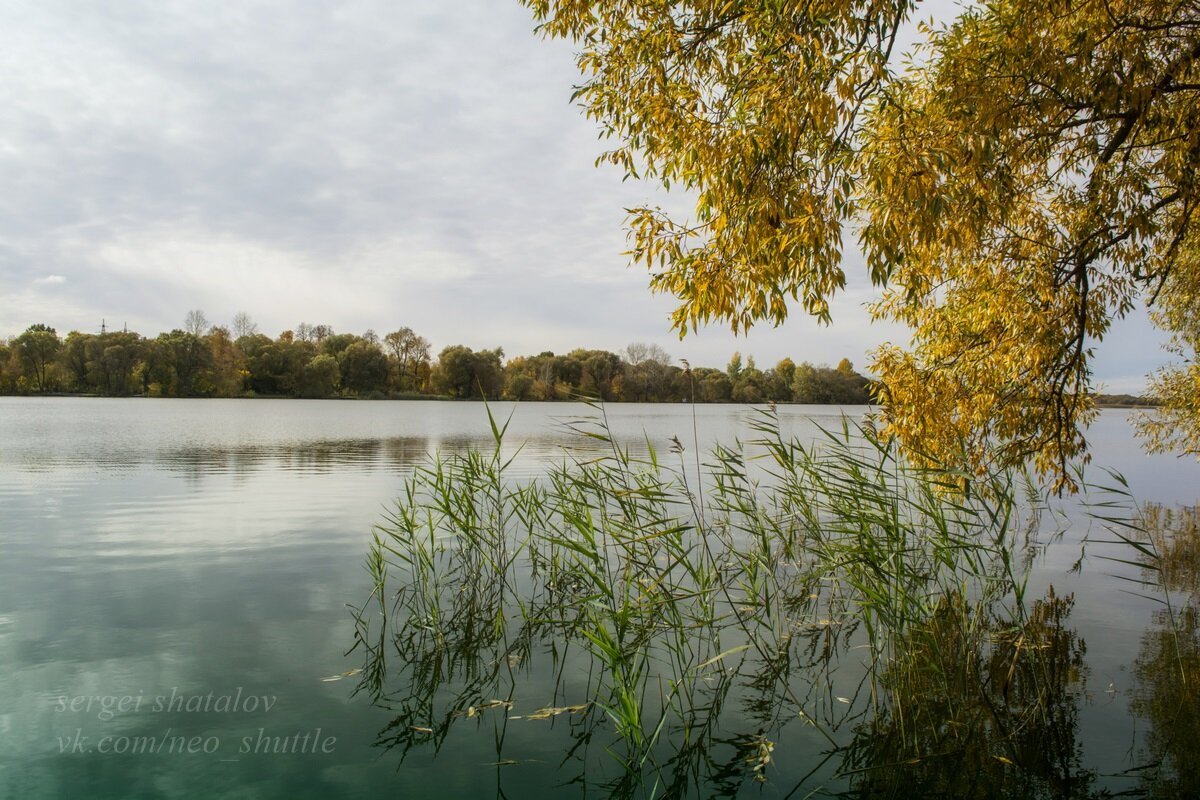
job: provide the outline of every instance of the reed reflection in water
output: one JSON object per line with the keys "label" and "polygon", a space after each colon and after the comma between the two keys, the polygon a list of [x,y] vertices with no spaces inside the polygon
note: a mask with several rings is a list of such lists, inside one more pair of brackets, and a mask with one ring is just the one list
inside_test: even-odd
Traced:
{"label": "reed reflection in water", "polygon": [[[730,797],[754,791],[774,796],[1096,798],[1119,792],[1185,797],[1184,789],[1133,765],[1121,774],[1086,764],[1078,711],[1089,698],[1085,644],[1069,623],[1073,599],[1050,590],[1041,599],[1026,596],[1029,569],[1047,542],[1057,539],[1050,503],[1014,474],[989,475],[962,492],[965,475],[914,470],[868,430],[847,425],[816,448],[783,438],[769,413],[755,426],[760,438],[746,447],[718,448],[707,468],[710,484],[698,493],[683,451],[632,457],[599,426],[583,433],[609,447],[607,455],[566,465],[543,480],[508,481],[502,428],[496,427],[496,450],[448,457],[418,469],[368,555],[375,593],[356,613],[356,644],[364,657],[359,690],[395,715],[376,743],[404,758],[433,751],[458,764],[478,763],[486,741],[497,791],[597,793],[614,797]],[[767,457],[766,479],[755,481],[746,465],[753,453]],[[1103,506],[1111,517],[1121,496]],[[1125,524],[1138,526],[1131,504]]]}

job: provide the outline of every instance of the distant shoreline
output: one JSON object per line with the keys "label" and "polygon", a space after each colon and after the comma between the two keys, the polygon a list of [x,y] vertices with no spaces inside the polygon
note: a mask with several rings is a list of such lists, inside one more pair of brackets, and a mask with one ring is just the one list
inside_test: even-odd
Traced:
{"label": "distant shoreline", "polygon": [[[194,396],[177,397],[165,396],[156,397],[144,394],[108,395],[89,393],[49,392],[45,393],[5,394],[0,397],[130,399],[181,400],[244,400],[248,401],[271,400],[371,402],[394,402],[427,401],[461,403],[506,402],[531,404],[596,402],[615,405],[653,405],[672,406],[693,404],[688,401],[650,401],[604,400],[586,397],[549,400],[530,399],[518,400],[499,398],[485,400],[479,397],[457,398],[444,395],[380,396],[374,397],[336,396],[310,398],[287,395],[244,395],[232,397]],[[1157,408],[1160,404],[1149,398],[1120,395],[1100,395],[1096,401],[1096,409],[1107,409],[1147,410]],[[770,405],[766,402],[750,403],[730,400],[700,401],[694,405],[728,406],[733,405],[755,406]],[[876,405],[869,403],[814,403],[789,401],[774,403],[780,406]]]}

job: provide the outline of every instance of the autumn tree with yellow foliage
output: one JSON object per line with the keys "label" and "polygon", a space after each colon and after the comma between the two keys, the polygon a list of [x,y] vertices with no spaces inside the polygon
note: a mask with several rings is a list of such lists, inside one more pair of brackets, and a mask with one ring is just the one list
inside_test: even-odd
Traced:
{"label": "autumn tree with yellow foliage", "polygon": [[678,219],[657,208],[634,209],[629,222],[633,257],[652,269],[651,287],[680,299],[671,321],[680,334],[714,320],[743,331],[758,322],[781,323],[794,305],[828,323],[830,297],[844,286],[844,238],[856,235],[880,294],[875,317],[905,322],[915,332],[910,347],[886,345],[875,353],[886,423],[918,461],[1014,464],[1032,459],[1040,472],[1065,482],[1069,463],[1087,452],[1082,428],[1092,414],[1091,351],[1115,320],[1142,302],[1152,303],[1159,323],[1181,334],[1188,364],[1155,380],[1159,391],[1191,373],[1192,390],[1165,392],[1166,412],[1145,429],[1161,445],[1179,430],[1200,431],[1195,382],[1196,303],[1197,272],[1182,266],[1193,237],[1200,155],[1200,7],[1193,1],[998,0],[967,9],[951,23],[934,27],[913,65],[899,66],[897,34],[922,5],[899,0],[526,0],[545,35],[575,40],[583,81],[575,94],[615,146],[601,157],[635,176],[682,188],[696,198],[693,219]]}
{"label": "autumn tree with yellow foliage", "polygon": [[1157,308],[1152,314],[1154,321],[1172,334],[1167,348],[1181,359],[1177,365],[1161,369],[1151,376],[1150,389],[1162,404],[1156,412],[1142,415],[1137,424],[1138,432],[1144,437],[1150,450],[1160,452],[1174,450],[1200,457],[1200,370],[1200,313],[1200,248],[1191,247],[1186,250],[1165,283]]}

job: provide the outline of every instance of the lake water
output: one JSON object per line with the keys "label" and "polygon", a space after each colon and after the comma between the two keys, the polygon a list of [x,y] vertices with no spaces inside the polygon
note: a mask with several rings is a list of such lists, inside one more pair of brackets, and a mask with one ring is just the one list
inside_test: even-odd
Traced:
{"label": "lake water", "polygon": [[[374,526],[396,498],[405,476],[432,451],[455,452],[492,445],[485,407],[475,403],[51,398],[0,398],[0,798],[153,797],[267,798],[605,796],[595,785],[558,786],[559,739],[516,729],[501,752],[488,726],[460,732],[457,746],[412,755],[402,763],[375,740],[395,715],[353,694],[357,679],[325,680],[360,666],[348,606],[361,604],[371,589],[364,561]],[[1126,590],[1135,569],[1099,559],[1106,546],[1092,545],[1081,574],[1066,574],[1081,553],[1077,534],[1048,549],[1030,588],[1076,594],[1071,623],[1087,644],[1088,691],[1079,712],[1083,765],[1098,774],[1096,788],[1129,789],[1134,783],[1114,774],[1129,766],[1147,724],[1130,713],[1137,649],[1161,604]],[[1200,466],[1193,460],[1143,455],[1122,411],[1105,410],[1089,433],[1095,463],[1121,471],[1138,501],[1193,506],[1200,500]],[[648,442],[665,454],[676,436],[689,451],[752,436],[748,407],[628,405],[606,408],[613,434],[637,450]],[[537,475],[567,447],[598,447],[566,431],[563,422],[596,412],[578,404],[494,404],[493,414],[512,417],[506,442],[524,444],[514,467],[517,475]],[[744,785],[746,795],[805,796],[817,786],[803,781],[815,757],[811,741],[778,741],[768,783]],[[783,431],[806,440],[865,408],[780,407]],[[1081,527],[1085,519],[1074,506],[1066,512]]]}

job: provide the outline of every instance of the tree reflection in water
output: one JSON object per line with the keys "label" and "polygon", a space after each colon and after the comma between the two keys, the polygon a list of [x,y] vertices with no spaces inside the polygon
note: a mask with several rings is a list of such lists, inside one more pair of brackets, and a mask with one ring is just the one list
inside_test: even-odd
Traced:
{"label": "tree reflection in water", "polygon": [[[961,495],[964,477],[910,470],[868,429],[846,428],[817,450],[784,441],[769,414],[758,428],[767,467],[755,474],[743,448],[717,450],[702,492],[686,467],[666,468],[654,452],[634,460],[599,428],[587,433],[611,448],[609,456],[564,464],[542,480],[507,480],[502,425],[495,425],[496,451],[455,455],[417,470],[387,523],[379,527],[367,561],[376,591],[356,613],[356,643],[365,657],[359,690],[393,715],[376,742],[404,759],[468,745],[470,731],[489,733],[498,796],[515,783],[521,796],[574,794],[623,798],[841,795],[850,797],[1083,798],[1111,796],[1093,770],[1084,768],[1078,713],[1085,689],[1084,644],[1067,624],[1073,600],[1053,593],[1027,604],[1023,594],[1029,553],[1037,553],[1040,519],[1034,495],[1007,475],[989,476]],[[1195,612],[1177,617],[1186,653],[1151,633],[1143,643],[1138,710],[1155,723],[1148,745],[1162,763],[1143,792],[1174,796],[1194,785],[1185,756],[1196,735],[1195,686]]]}
{"label": "tree reflection in water", "polygon": [[886,694],[875,717],[859,726],[845,755],[843,771],[855,773],[851,797],[1053,798],[1090,798],[1096,774],[1081,767],[1081,744],[1078,739],[1078,704],[1085,690],[1084,644],[1066,624],[1074,600],[1055,596],[1052,588],[1046,598],[1035,602],[1027,620],[1020,624],[983,623],[985,630],[963,630],[963,621],[973,621],[960,597],[947,598],[935,616],[912,633],[905,657],[885,668],[880,683]]}
{"label": "tree reflection in water", "polygon": [[1139,654],[1133,665],[1134,684],[1131,711],[1151,723],[1140,752],[1142,787],[1149,798],[1200,798],[1200,667],[1200,610],[1200,509],[1192,507],[1173,509],[1150,505],[1143,512],[1143,532],[1152,549],[1146,560],[1145,581],[1159,583],[1166,592],[1163,607],[1154,612],[1152,625],[1142,636]]}

